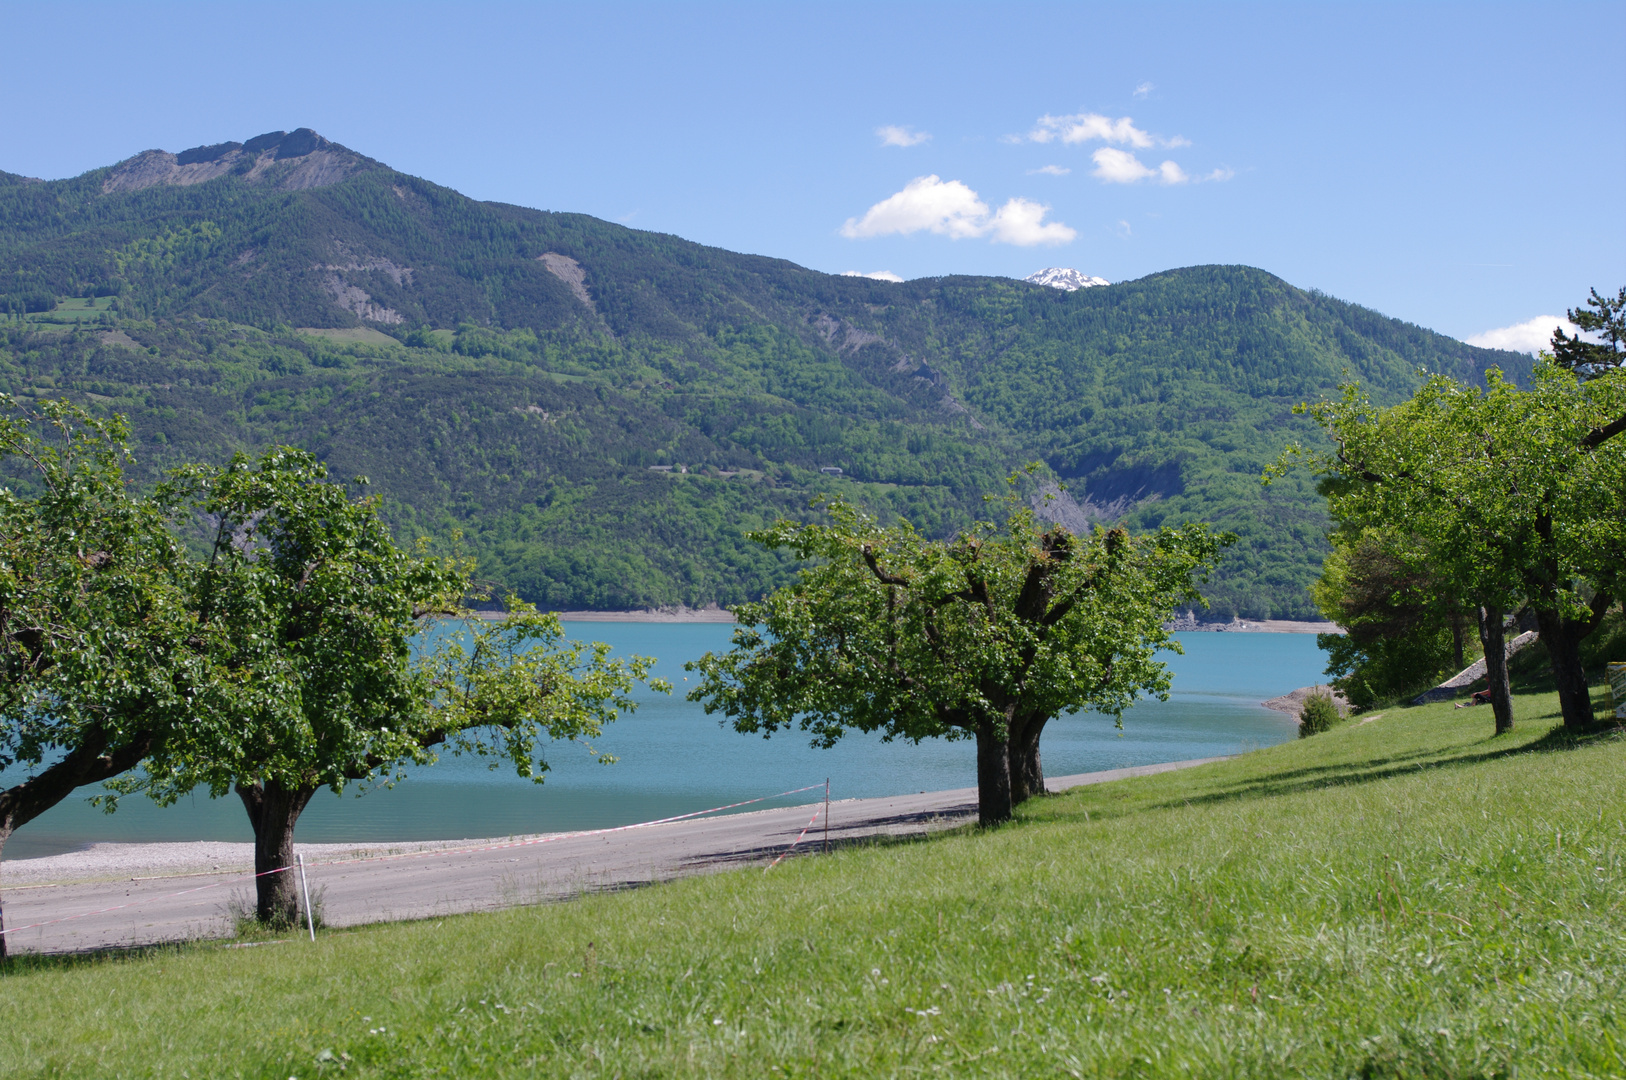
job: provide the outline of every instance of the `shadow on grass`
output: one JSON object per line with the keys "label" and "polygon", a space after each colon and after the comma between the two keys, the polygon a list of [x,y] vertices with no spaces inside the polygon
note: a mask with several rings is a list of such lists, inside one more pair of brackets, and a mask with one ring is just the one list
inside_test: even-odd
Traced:
{"label": "shadow on grass", "polygon": [[[869,849],[917,844],[935,840],[948,835],[964,835],[975,830],[976,803],[968,803],[957,807],[925,812],[874,816],[834,825],[827,845],[830,852],[860,848]],[[684,868],[695,870],[711,867],[742,866],[771,860],[785,853],[797,858],[826,851],[825,835],[816,828],[794,847],[785,842],[760,844],[728,851],[697,855],[685,861]],[[911,830],[899,833],[884,831],[895,828]]]}
{"label": "shadow on grass", "polygon": [[0,962],[0,978],[21,977],[35,973],[68,971],[111,962],[144,960],[177,955],[187,947],[203,943],[205,939],[187,939],[139,946],[107,946],[48,953],[13,953]]}
{"label": "shadow on grass", "polygon": [[[1290,795],[1329,787],[1370,783],[1431,769],[1463,767],[1521,755],[1568,752],[1603,741],[1626,738],[1626,730],[1612,720],[1580,734],[1558,725],[1538,738],[1528,742],[1485,749],[1466,748],[1458,753],[1423,752],[1271,774],[1207,793],[1148,805],[1146,809],[1160,809]],[[1486,743],[1506,738],[1493,736]]]}

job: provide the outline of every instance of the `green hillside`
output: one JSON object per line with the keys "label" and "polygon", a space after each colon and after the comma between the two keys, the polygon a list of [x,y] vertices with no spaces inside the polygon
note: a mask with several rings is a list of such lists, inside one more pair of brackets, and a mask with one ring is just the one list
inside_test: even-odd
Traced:
{"label": "green hillside", "polygon": [[1473,379],[1493,364],[1523,376],[1529,357],[1477,349],[1245,267],[1195,267],[1070,294],[1005,278],[948,277],[899,284],[836,276],[568,214],[480,202],[388,168],[304,129],[172,154],[154,150],[69,180],[42,182],[0,173],[0,388],[22,396],[63,395],[131,416],[147,471],[285,440],[315,448],[340,476],[367,475],[403,531],[463,532],[487,575],[548,606],[612,608],[742,601],[786,579],[787,565],[743,540],[743,533],[822,494],[842,494],[941,534],[961,526],[1015,465],[1042,458],[1071,491],[1055,512],[1070,523],[1124,517],[1140,528],[1197,518],[1243,536],[1211,590],[1217,616],[1311,617],[1306,587],[1324,550],[1321,502],[1301,479],[1262,491],[1256,477],[1288,437],[1315,438],[1288,410],[1354,374],[1386,400],[1407,394],[1424,368]]}

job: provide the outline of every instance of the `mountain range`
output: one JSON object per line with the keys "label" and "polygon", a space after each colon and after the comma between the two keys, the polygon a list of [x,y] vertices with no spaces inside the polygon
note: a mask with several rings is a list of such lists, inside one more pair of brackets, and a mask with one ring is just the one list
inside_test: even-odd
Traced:
{"label": "mountain range", "polygon": [[1051,267],[1036,272],[1022,279],[1030,283],[1048,286],[1066,291],[1072,291],[1082,288],[1111,285],[1109,281],[1103,278],[1084,274],[1076,269]]}
{"label": "mountain range", "polygon": [[1190,266],[1113,284],[1054,267],[1047,282],[958,275],[898,282],[821,273],[781,259],[741,254],[583,216],[473,200],[301,129],[172,152],[151,150],[66,181],[0,176],[0,387],[26,400],[59,395],[131,418],[143,480],[184,461],[216,461],[282,441],[315,449],[338,477],[367,476],[401,535],[461,536],[492,582],[548,607],[617,609],[744,600],[787,580],[792,567],[743,536],[779,515],[807,516],[811,500],[839,495],[944,536],[986,511],[983,498],[1024,462],[1043,461],[1054,498],[1044,512],[1076,527],[1119,519],[1137,528],[1202,519],[1241,536],[1209,588],[1215,618],[1312,618],[1307,590],[1325,549],[1323,505],[1304,476],[1263,489],[1257,477],[1286,441],[1319,438],[1290,407],[1359,378],[1381,402],[1409,394],[1424,369],[1476,380],[1492,365],[1524,378],[1531,357],[1476,348],[1244,266]]}

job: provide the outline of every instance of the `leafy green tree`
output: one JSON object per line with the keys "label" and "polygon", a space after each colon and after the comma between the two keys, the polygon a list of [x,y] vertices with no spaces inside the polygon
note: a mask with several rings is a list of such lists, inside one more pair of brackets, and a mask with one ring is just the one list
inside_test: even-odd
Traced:
{"label": "leafy green tree", "polygon": [[1392,530],[1400,559],[1413,568],[1428,567],[1455,593],[1477,604],[1498,732],[1512,727],[1502,630],[1504,613],[1526,603],[1533,609],[1554,673],[1566,726],[1585,727],[1594,718],[1579,646],[1626,588],[1626,438],[1626,370],[1617,369],[1584,382],[1554,363],[1541,363],[1529,390],[1521,390],[1493,369],[1482,392],[1440,375],[1430,379],[1410,401],[1378,410],[1355,385],[1346,386],[1342,399],[1302,407],[1322,423],[1335,445],[1332,454],[1315,459],[1333,517],[1349,527]]}
{"label": "leafy green tree", "polygon": [[195,719],[208,702],[211,679],[204,642],[187,601],[190,572],[184,552],[167,527],[167,508],[158,501],[131,496],[125,482],[128,431],[121,419],[99,420],[66,403],[46,401],[29,411],[0,394],[0,462],[12,485],[0,490],[0,768],[27,766],[28,776],[0,792],[0,848],[12,833],[82,787],[129,771],[171,732]]}
{"label": "leafy green tree", "polygon": [[768,734],[800,725],[817,745],[832,746],[849,728],[917,741],[930,737],[976,739],[980,821],[987,825],[1010,818],[1013,806],[1044,789],[1039,744],[1046,723],[1064,710],[1091,709],[1117,716],[1144,692],[1166,697],[1170,675],[1153,657],[1160,647],[1179,651],[1161,627],[1177,606],[1201,601],[1192,579],[1207,572],[1228,540],[1197,524],[1141,537],[1098,527],[1088,536],[1038,525],[1032,511],[1011,501],[1004,527],[982,522],[950,541],[929,541],[905,522],[885,529],[859,509],[838,501],[828,506],[829,525],[783,521],[752,538],[810,561],[794,584],[738,609],[732,650],[687,665],[704,676],[689,698],[731,718],[737,731]]}
{"label": "leafy green tree", "polygon": [[[199,620],[215,632],[217,661],[232,695],[226,707],[154,749],[145,776],[122,785],[169,802],[202,783],[217,797],[233,789],[247,810],[255,835],[258,918],[271,924],[298,919],[298,895],[290,874],[269,872],[291,865],[296,821],[320,787],[340,792],[350,783],[393,783],[403,765],[433,761],[436,746],[509,757],[520,774],[540,782],[547,768],[542,752],[546,739],[590,739],[622,709],[632,710],[632,684],[647,677],[651,659],[611,659],[608,646],[565,643],[558,619],[517,604],[504,622],[469,620],[460,603],[470,586],[470,564],[398,547],[379,516],[376,498],[352,499],[308,452],[279,447],[255,462],[240,455],[223,469],[194,467],[179,475],[174,488],[191,496],[212,526],[213,542],[195,594]],[[414,642],[428,619],[461,619],[452,629],[435,622],[416,657]]]}
{"label": "leafy green tree", "polygon": [[1601,297],[1594,287],[1584,307],[1568,310],[1567,316],[1574,325],[1603,338],[1601,343],[1587,342],[1578,335],[1568,336],[1557,327],[1551,340],[1553,357],[1557,363],[1584,379],[1597,376],[1626,365],[1626,287],[1622,287],[1616,298]]}
{"label": "leafy green tree", "polygon": [[1367,708],[1380,699],[1412,693],[1438,681],[1440,675],[1462,670],[1466,663],[1465,637],[1468,627],[1467,611],[1448,585],[1425,566],[1412,565],[1397,550],[1415,549],[1415,541],[1383,529],[1335,529],[1331,549],[1311,594],[1321,612],[1345,631],[1340,634],[1318,635],[1318,643],[1328,654],[1327,672],[1355,708]]}

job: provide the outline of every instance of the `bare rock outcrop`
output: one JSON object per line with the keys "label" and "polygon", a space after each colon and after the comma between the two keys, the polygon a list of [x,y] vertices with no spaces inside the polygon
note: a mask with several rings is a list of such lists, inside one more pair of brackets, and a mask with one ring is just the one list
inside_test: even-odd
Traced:
{"label": "bare rock outcrop", "polygon": [[1347,715],[1351,706],[1348,699],[1340,692],[1328,685],[1315,685],[1301,688],[1260,703],[1266,708],[1290,714],[1297,718],[1302,711],[1305,701],[1313,695],[1322,695],[1331,697],[1340,713]]}
{"label": "bare rock outcrop", "polygon": [[586,271],[576,259],[554,252],[547,252],[537,257],[548,271],[565,283],[580,302],[597,316],[598,312],[593,299],[585,286]]}
{"label": "bare rock outcrop", "polygon": [[229,142],[172,153],[162,150],[148,150],[117,165],[101,185],[103,195],[128,193],[159,185],[189,186],[233,175],[248,183],[267,184],[278,190],[301,190],[333,185],[373,165],[371,160],[328,140],[307,127],[291,132],[271,132],[242,143]]}
{"label": "bare rock outcrop", "polygon": [[312,268],[323,273],[322,286],[335,300],[339,306],[366,321],[394,325],[404,322],[404,317],[398,312],[382,304],[347,275],[358,274],[377,274],[386,277],[398,287],[410,287],[414,282],[414,270],[382,257],[353,254],[345,244],[335,242],[335,262],[326,264],[317,264]]}
{"label": "bare rock outcrop", "polygon": [[1093,501],[1086,492],[1082,500],[1053,482],[1046,481],[1039,484],[1039,490],[1032,496],[1031,503],[1038,518],[1064,527],[1076,534],[1087,534],[1096,523],[1108,525],[1115,524],[1136,507],[1136,501],[1126,495],[1104,503]]}
{"label": "bare rock outcrop", "polygon": [[336,273],[329,272],[323,280],[323,285],[339,306],[366,321],[393,325],[404,322],[404,318],[399,312],[377,303],[371,295],[361,288],[348,284]]}

